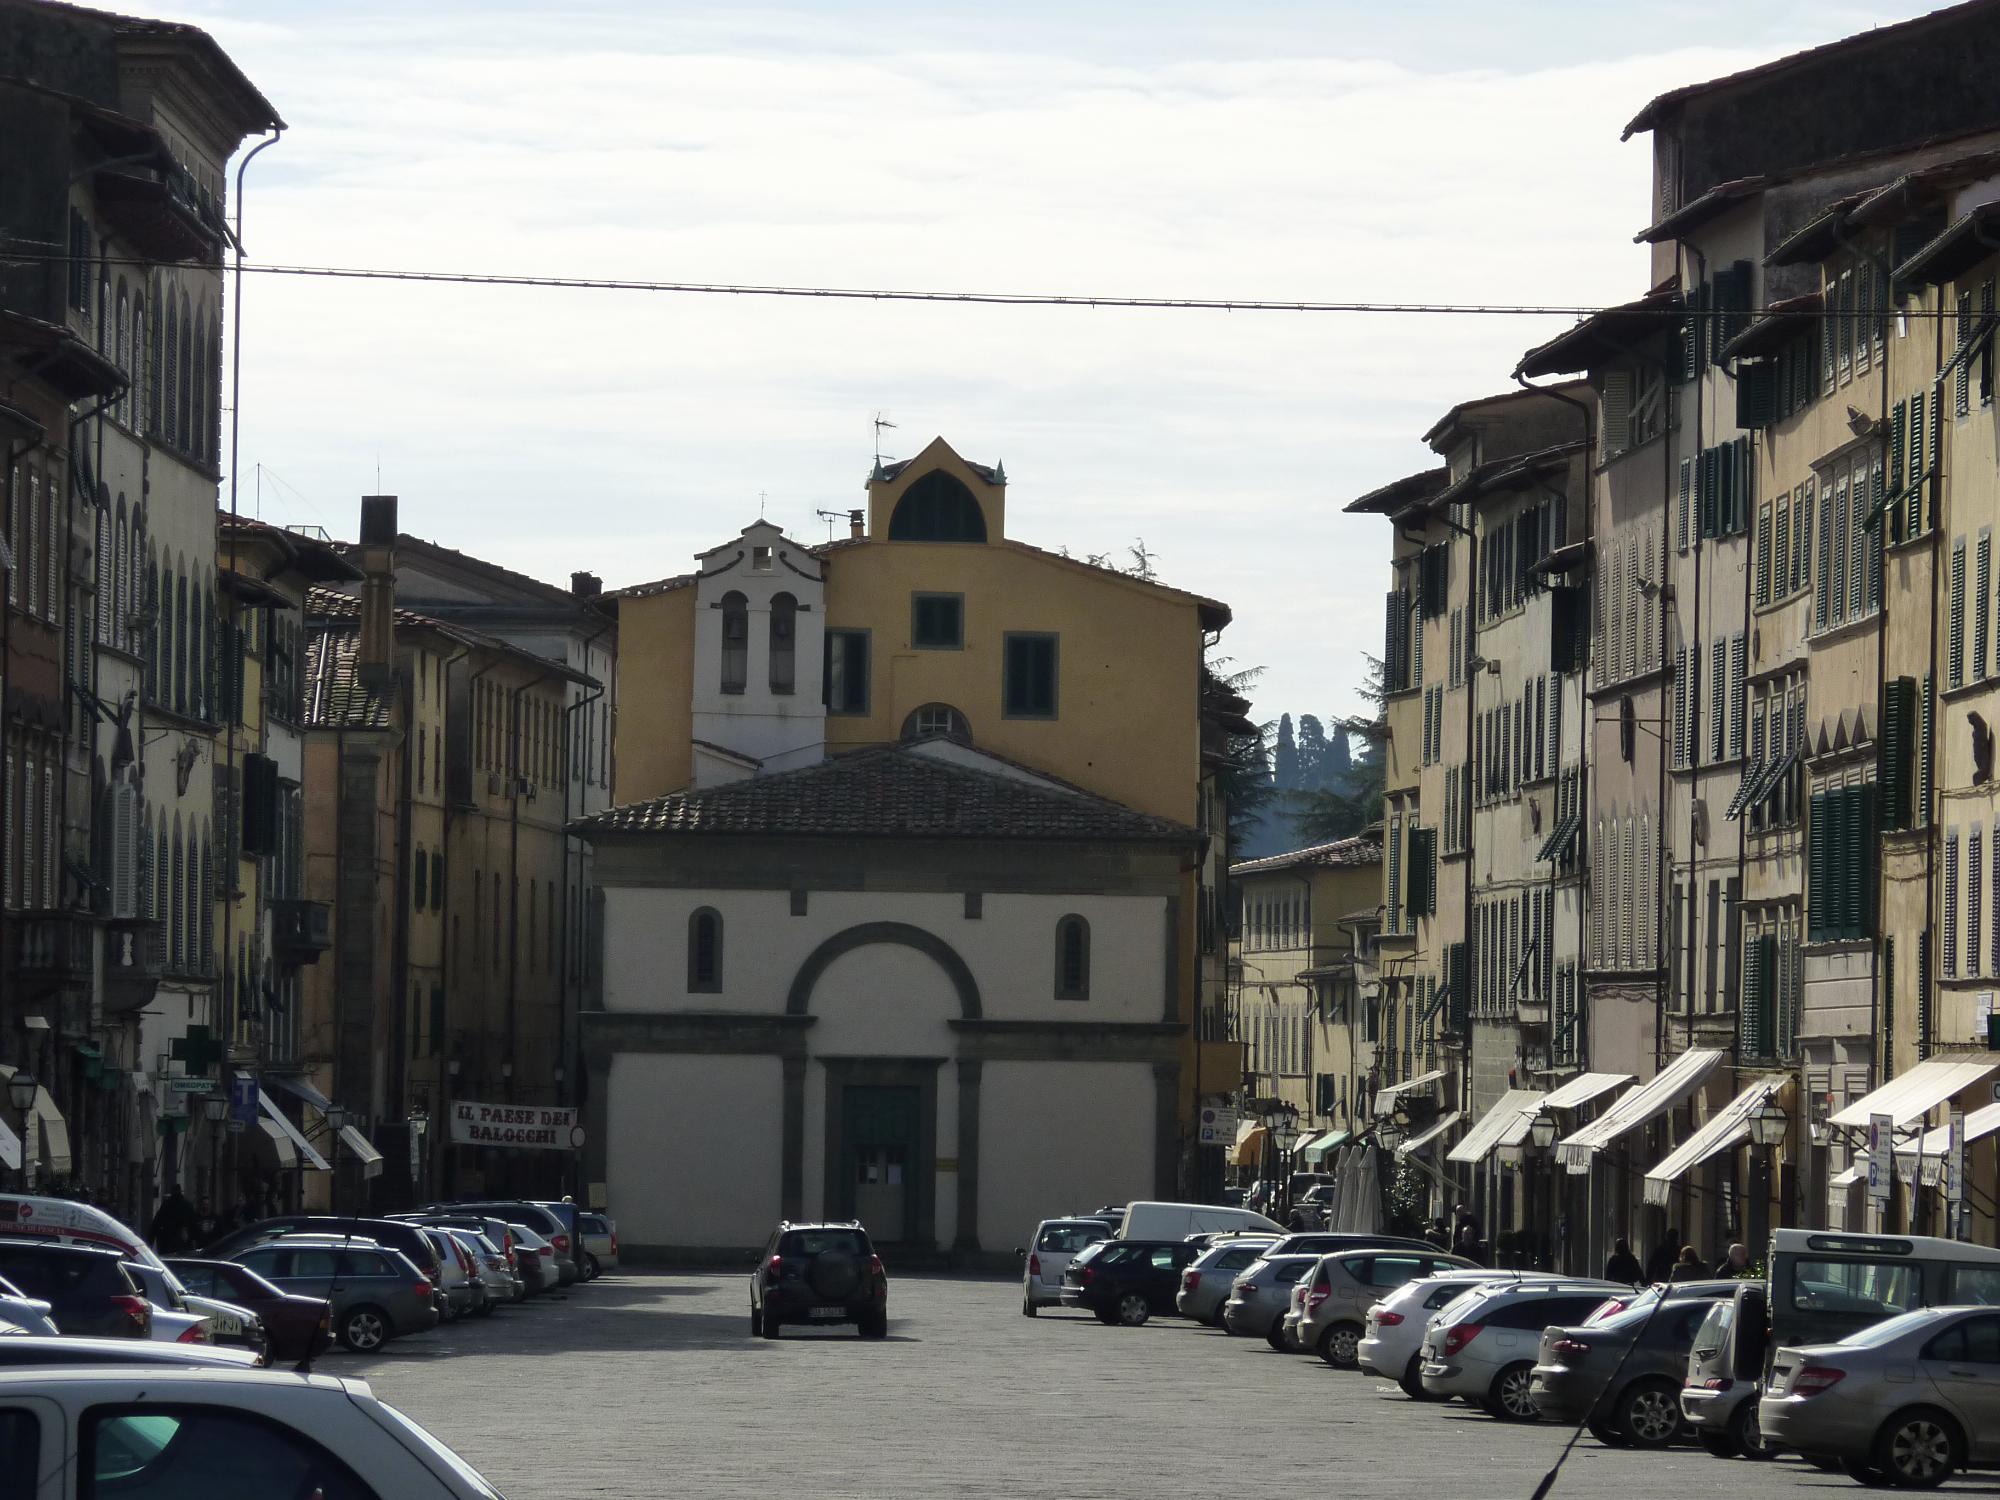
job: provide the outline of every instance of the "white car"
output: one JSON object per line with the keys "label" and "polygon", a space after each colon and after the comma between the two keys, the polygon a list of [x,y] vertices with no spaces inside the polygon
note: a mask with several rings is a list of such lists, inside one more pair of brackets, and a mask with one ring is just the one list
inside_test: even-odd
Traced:
{"label": "white car", "polygon": [[1430,1400],[1421,1383],[1421,1347],[1432,1317],[1468,1292],[1486,1284],[1557,1280],[1551,1273],[1533,1272],[1512,1273],[1470,1269],[1442,1273],[1397,1287],[1368,1310],[1362,1338],[1357,1347],[1357,1365],[1364,1371],[1394,1380],[1412,1400]]}
{"label": "white car", "polygon": [[523,1293],[521,1283],[508,1269],[503,1254],[484,1234],[474,1230],[445,1227],[439,1230],[456,1243],[487,1289],[487,1298],[478,1310],[483,1314],[491,1314],[499,1305],[517,1300]]}
{"label": "white car", "polygon": [[1441,1310],[1428,1327],[1422,1347],[1421,1382],[1426,1393],[1437,1400],[1460,1397],[1496,1416],[1532,1417],[1535,1410],[1528,1391],[1544,1328],[1552,1324],[1571,1326],[1582,1323],[1605,1299],[1631,1288],[1603,1281],[1552,1280],[1477,1287]]}
{"label": "white car", "polygon": [[498,1492],[461,1458],[403,1414],[376,1399],[365,1380],[254,1370],[66,1367],[0,1372],[0,1463],[16,1466],[0,1473],[0,1492],[26,1500],[67,1500],[111,1493],[315,1498],[319,1500],[500,1500]]}
{"label": "white car", "polygon": [[1023,1258],[1023,1314],[1033,1318],[1042,1306],[1060,1306],[1064,1271],[1076,1254],[1088,1246],[1113,1237],[1109,1227],[1102,1220],[1070,1218],[1040,1221],[1030,1250],[1018,1252]]}

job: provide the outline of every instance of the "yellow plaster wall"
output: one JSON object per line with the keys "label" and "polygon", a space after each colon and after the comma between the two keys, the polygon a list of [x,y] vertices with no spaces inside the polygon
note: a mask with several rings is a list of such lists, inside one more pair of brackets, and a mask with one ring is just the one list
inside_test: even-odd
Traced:
{"label": "yellow plaster wall", "polygon": [[619,675],[615,725],[613,802],[620,803],[644,800],[683,788],[691,781],[692,682],[695,588],[691,585],[663,594],[622,599],[619,604]]}

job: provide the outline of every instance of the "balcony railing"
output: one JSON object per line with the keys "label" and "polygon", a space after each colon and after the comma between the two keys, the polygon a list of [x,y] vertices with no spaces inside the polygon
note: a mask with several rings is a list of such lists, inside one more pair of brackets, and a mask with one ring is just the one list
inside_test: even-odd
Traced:
{"label": "balcony railing", "polygon": [[15,959],[17,971],[25,979],[59,982],[88,982],[93,968],[93,924],[86,914],[72,912],[52,911],[26,913],[13,924],[18,935]]}

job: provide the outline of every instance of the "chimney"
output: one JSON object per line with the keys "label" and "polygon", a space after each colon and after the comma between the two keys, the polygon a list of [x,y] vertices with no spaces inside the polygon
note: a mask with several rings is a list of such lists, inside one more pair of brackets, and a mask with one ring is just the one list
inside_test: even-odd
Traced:
{"label": "chimney", "polygon": [[576,571],[571,574],[571,590],[574,597],[581,598],[593,598],[602,594],[602,579],[589,571]]}
{"label": "chimney", "polygon": [[864,512],[858,509],[849,510],[850,534],[850,539],[862,539],[865,535]]}
{"label": "chimney", "polygon": [[365,575],[361,595],[361,625],[356,664],[362,683],[377,688],[385,687],[393,674],[395,659],[394,620],[394,543],[397,532],[397,496],[362,496],[357,562]]}

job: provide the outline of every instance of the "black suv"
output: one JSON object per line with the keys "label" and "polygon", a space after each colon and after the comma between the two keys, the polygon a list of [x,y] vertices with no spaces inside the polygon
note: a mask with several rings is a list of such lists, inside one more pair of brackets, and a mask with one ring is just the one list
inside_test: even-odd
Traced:
{"label": "black suv", "polygon": [[886,1272],[859,1221],[843,1223],[781,1223],[765,1246],[752,1279],[750,1319],[752,1335],[776,1340],[784,1323],[814,1325],[854,1323],[862,1338],[883,1338],[887,1333]]}

